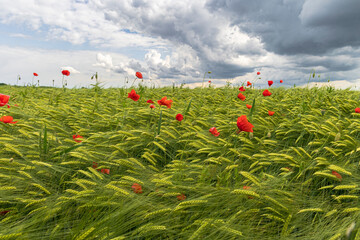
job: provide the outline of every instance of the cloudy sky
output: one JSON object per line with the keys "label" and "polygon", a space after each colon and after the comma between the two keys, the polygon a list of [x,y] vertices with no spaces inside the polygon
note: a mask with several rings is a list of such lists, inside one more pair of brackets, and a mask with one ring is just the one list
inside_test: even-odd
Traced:
{"label": "cloudy sky", "polygon": [[[0,82],[15,84],[19,75],[21,85],[39,81],[41,85],[61,85],[61,69],[69,69],[71,74],[68,78],[69,87],[89,86],[92,82],[91,77],[97,71],[101,80],[108,87],[122,86],[128,81],[130,86],[137,71],[143,72],[144,84],[152,83],[160,86],[185,83],[189,86],[201,86],[205,72],[212,71],[205,76],[207,82],[210,77],[214,85],[221,86],[229,82],[236,85],[248,80],[256,79],[256,72],[261,71],[260,79],[255,80],[258,87],[265,86],[267,80],[284,80],[284,86],[303,85],[308,83],[310,74],[315,70],[317,74],[311,82],[329,82],[338,87],[360,86],[360,0],[185,0],[179,1],[160,0],[0,0]],[[33,80],[33,72],[38,73],[38,77]]]}

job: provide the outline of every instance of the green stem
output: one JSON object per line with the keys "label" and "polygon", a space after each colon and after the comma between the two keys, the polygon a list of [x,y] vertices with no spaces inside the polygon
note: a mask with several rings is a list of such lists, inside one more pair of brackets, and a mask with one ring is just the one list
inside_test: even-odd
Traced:
{"label": "green stem", "polygon": [[157,135],[160,135],[161,124],[162,120],[162,110],[160,105],[160,115],[158,123]]}

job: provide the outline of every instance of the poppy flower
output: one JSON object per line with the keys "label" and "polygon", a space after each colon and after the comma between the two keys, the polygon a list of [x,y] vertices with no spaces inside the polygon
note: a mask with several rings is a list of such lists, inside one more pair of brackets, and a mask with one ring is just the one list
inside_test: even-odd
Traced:
{"label": "poppy flower", "polygon": [[0,216],[4,216],[5,215],[9,212],[11,212],[9,210],[5,210],[0,212]]}
{"label": "poppy flower", "polygon": [[134,183],[131,188],[132,188],[135,193],[142,193],[143,191],[142,190],[142,186],[137,183]]}
{"label": "poppy flower", "polygon": [[15,121],[14,123],[13,118],[12,116],[4,116],[0,118],[0,121],[4,123],[8,123],[13,124],[17,123],[19,121]]}
{"label": "poppy flower", "polygon": [[358,107],[359,108],[355,108],[355,112],[358,113],[360,113],[360,108]]}
{"label": "poppy flower", "polygon": [[274,111],[270,111],[269,109],[268,114],[269,116],[273,116],[275,112]]}
{"label": "poppy flower", "polygon": [[136,74],[135,74],[137,78],[142,79],[143,77],[141,72],[136,72]]}
{"label": "poppy flower", "polygon": [[7,106],[7,108],[10,108],[11,107],[8,103]]}
{"label": "poppy flower", "polygon": [[263,91],[263,96],[270,96],[272,93],[266,89],[266,90]]}
{"label": "poppy flower", "polygon": [[248,121],[246,115],[241,115],[243,116],[238,117],[237,121],[237,125],[240,131],[251,132],[253,132],[253,129],[251,128],[255,127],[249,122]]}
{"label": "poppy flower", "polygon": [[66,76],[69,76],[70,75],[70,71],[66,70],[62,70],[62,74]]}
{"label": "poppy flower", "polygon": [[140,97],[140,95],[136,94],[135,90],[133,88],[129,94],[128,92],[128,98],[130,98],[134,101],[138,101]]}
{"label": "poppy flower", "polygon": [[75,140],[74,141],[79,143],[83,141],[78,139],[80,138],[83,138],[83,136],[78,135],[74,135],[71,137]]}
{"label": "poppy flower", "polygon": [[94,162],[93,163],[92,168],[96,169],[98,167],[98,163]]}
{"label": "poppy flower", "polygon": [[33,73],[34,76],[38,76],[38,74],[37,73]]}
{"label": "poppy flower", "polygon": [[208,83],[211,83],[211,80],[209,80]]}
{"label": "poppy flower", "polygon": [[269,81],[268,82],[269,88],[273,83],[273,81],[271,80]]}
{"label": "poppy flower", "polygon": [[147,103],[155,103],[151,100],[147,100]]}
{"label": "poppy flower", "polygon": [[237,97],[241,100],[243,101],[247,98],[241,93],[239,93]]}
{"label": "poppy flower", "polygon": [[110,174],[110,169],[101,169],[101,173],[108,174]]}
{"label": "poppy flower", "polygon": [[171,103],[172,105],[173,100],[167,100],[167,97],[166,96],[164,97],[160,100],[157,101],[159,105],[164,105],[168,107],[166,108],[171,108]]}
{"label": "poppy flower", "polygon": [[8,103],[10,96],[8,95],[0,94],[0,106],[4,106]]}
{"label": "poppy flower", "polygon": [[176,120],[180,121],[180,123],[183,119],[183,115],[181,114],[177,114],[176,116]]}
{"label": "poppy flower", "polygon": [[244,87],[242,85],[239,89],[239,91],[246,91]]}
{"label": "poppy flower", "polygon": [[260,72],[257,72],[257,75],[260,75]]}
{"label": "poppy flower", "polygon": [[185,194],[180,194],[182,195],[178,195],[177,198],[179,201],[185,200],[186,198]]}
{"label": "poppy flower", "polygon": [[337,172],[336,171],[332,171],[332,175],[336,176],[338,179],[342,180],[342,176]]}
{"label": "poppy flower", "polygon": [[152,103],[149,107],[153,109],[154,107],[155,109],[155,105],[153,104]]}
{"label": "poppy flower", "polygon": [[218,137],[220,134],[215,127],[213,127],[209,129],[209,132],[215,136],[216,137]]}
{"label": "poppy flower", "polygon": [[280,80],[280,83],[283,83],[283,80]]}
{"label": "poppy flower", "polygon": [[253,108],[252,107],[252,105],[246,104],[246,107],[249,109]]}
{"label": "poppy flower", "polygon": [[251,86],[253,84],[251,82],[247,81],[247,86]]}

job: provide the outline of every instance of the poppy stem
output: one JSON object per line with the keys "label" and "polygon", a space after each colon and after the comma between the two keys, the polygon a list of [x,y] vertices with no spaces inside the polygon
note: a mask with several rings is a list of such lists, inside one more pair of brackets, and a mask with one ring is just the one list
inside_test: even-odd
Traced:
{"label": "poppy stem", "polygon": [[253,99],[252,108],[250,110],[249,117],[252,122],[252,118],[255,107],[256,98]]}
{"label": "poppy stem", "polygon": [[131,86],[131,89],[133,87],[135,82],[137,78],[135,78]]}

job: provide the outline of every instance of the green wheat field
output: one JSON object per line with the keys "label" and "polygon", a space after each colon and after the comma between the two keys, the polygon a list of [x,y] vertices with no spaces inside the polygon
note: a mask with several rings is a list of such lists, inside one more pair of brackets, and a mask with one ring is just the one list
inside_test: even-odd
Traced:
{"label": "green wheat field", "polygon": [[[93,88],[71,89],[36,87],[0,86],[0,93],[10,96],[9,106],[0,107],[0,116],[13,116],[14,124],[0,122],[0,239],[85,239],[171,239],[334,239],[360,239],[360,208],[359,201],[360,179],[359,169],[360,151],[360,114],[355,112],[355,108],[360,107],[360,92],[327,87],[319,88],[283,88],[276,86],[268,88],[272,95],[264,98],[262,89],[246,88],[244,102],[238,98],[239,87],[225,86],[221,88],[206,87],[193,89],[178,87],[151,88],[142,86],[133,88],[140,97],[137,102],[127,97],[132,88]],[[238,131],[237,120],[243,114],[253,126],[253,132]],[[170,109],[156,102],[165,96],[173,101]],[[208,131],[213,127],[220,133],[217,137]],[[179,113],[185,117],[181,122],[175,118]],[[153,100],[155,108],[150,108],[149,100]],[[268,110],[276,112],[269,117]],[[75,134],[83,137],[74,139]],[[245,105],[253,105],[250,110]]]}

